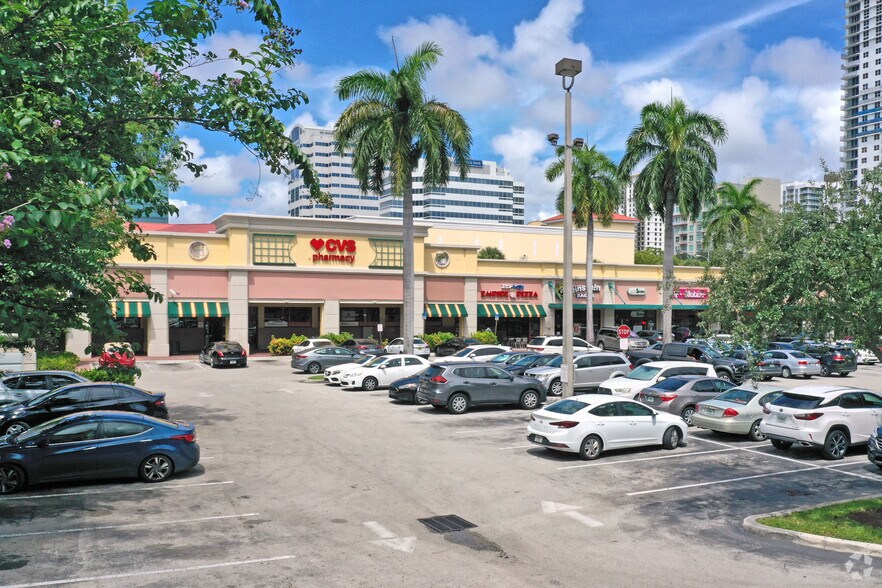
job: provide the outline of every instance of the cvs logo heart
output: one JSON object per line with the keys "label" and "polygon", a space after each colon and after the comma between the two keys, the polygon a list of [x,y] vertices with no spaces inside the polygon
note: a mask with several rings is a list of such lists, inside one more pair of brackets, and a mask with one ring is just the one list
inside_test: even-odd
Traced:
{"label": "cvs logo heart", "polygon": [[314,250],[318,251],[322,249],[325,243],[324,239],[318,238],[313,238],[310,242],[311,245]]}

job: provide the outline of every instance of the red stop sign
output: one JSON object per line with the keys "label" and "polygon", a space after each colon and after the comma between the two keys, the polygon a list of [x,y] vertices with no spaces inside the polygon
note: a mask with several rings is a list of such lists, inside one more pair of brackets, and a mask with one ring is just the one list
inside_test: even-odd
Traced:
{"label": "red stop sign", "polygon": [[619,338],[624,339],[628,338],[631,334],[631,330],[629,326],[625,325],[622,325],[617,328],[617,333]]}

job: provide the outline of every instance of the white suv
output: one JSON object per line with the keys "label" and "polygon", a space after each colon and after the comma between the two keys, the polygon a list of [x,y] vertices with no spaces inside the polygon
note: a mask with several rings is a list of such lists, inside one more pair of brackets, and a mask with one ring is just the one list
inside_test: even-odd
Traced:
{"label": "white suv", "polygon": [[598,393],[612,395],[630,399],[636,399],[637,395],[645,388],[652,386],[656,383],[673,376],[696,375],[712,377],[718,377],[714,367],[710,364],[688,361],[656,361],[643,364],[633,369],[623,377],[615,377],[600,383],[598,387]]}
{"label": "white suv", "polygon": [[866,444],[870,437],[882,423],[882,396],[868,390],[839,386],[800,386],[784,392],[781,396],[764,407],[764,416],[759,429],[779,449],[786,450],[796,443],[801,446],[819,448],[826,459],[838,460],[843,458],[850,444]]}
{"label": "white suv", "polygon": [[[574,360],[574,389],[578,390],[595,388],[599,383],[612,378],[622,377],[631,371],[632,367],[629,359],[619,353],[597,351],[593,353],[579,355]],[[523,376],[537,379],[543,384],[549,396],[561,396],[564,387],[561,381],[562,367],[555,367],[543,366],[526,370]]]}
{"label": "white suv", "polygon": [[[531,339],[527,345],[527,349],[538,353],[549,354],[556,353],[560,354],[563,350],[563,340],[561,336],[538,336]],[[573,349],[574,353],[600,351],[600,348],[595,346],[580,338],[573,337]]]}
{"label": "white suv", "polygon": [[293,346],[292,351],[292,355],[315,347],[321,347],[334,346],[335,344],[330,340],[322,338],[309,338]]}
{"label": "white suv", "polygon": [[480,344],[466,347],[452,355],[443,357],[438,361],[449,362],[466,361],[470,362],[477,361],[488,361],[495,356],[505,352],[511,351],[511,347],[492,344]]}

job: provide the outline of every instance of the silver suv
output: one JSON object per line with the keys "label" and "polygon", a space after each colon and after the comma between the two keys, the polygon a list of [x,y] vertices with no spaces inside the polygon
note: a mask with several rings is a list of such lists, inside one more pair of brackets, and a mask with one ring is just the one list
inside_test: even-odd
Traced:
{"label": "silver suv", "polygon": [[[620,350],[620,339],[617,331],[617,327],[602,327],[598,332],[596,339],[596,345],[602,349],[615,350]],[[644,349],[650,345],[649,341],[636,335],[636,333],[632,331],[628,341],[628,346],[630,350]]]}
{"label": "silver suv", "polygon": [[451,414],[461,414],[466,412],[470,406],[508,404],[517,405],[526,410],[536,410],[546,399],[546,391],[535,379],[513,375],[487,362],[463,362],[435,363],[421,374],[416,395],[417,401],[423,401],[439,409],[446,408]]}
{"label": "silver suv", "polygon": [[[608,352],[592,352],[594,353],[580,355],[575,358],[574,371],[575,375],[574,384],[574,389],[583,389],[596,388],[600,383],[612,378],[624,376],[631,371],[632,367],[630,360],[620,353]],[[563,385],[561,381],[561,367],[551,367],[543,366],[526,370],[524,376],[537,379],[543,386],[549,396],[561,396],[563,389]]]}

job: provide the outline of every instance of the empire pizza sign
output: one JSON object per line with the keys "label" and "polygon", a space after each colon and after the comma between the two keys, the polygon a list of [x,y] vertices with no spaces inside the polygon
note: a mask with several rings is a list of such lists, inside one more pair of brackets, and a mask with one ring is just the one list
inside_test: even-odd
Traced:
{"label": "empire pizza sign", "polygon": [[501,284],[499,290],[481,290],[481,297],[492,299],[538,299],[538,291],[526,290],[524,285],[516,284]]}
{"label": "empire pizza sign", "polygon": [[309,242],[314,251],[312,258],[312,262],[340,262],[352,264],[355,260],[356,244],[355,240],[314,238]]}

